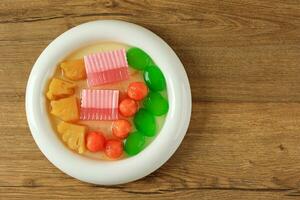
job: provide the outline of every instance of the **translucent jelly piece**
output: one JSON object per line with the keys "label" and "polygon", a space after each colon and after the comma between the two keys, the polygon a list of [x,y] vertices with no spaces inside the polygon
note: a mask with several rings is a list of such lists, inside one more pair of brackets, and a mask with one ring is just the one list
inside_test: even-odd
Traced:
{"label": "translucent jelly piece", "polygon": [[143,70],[152,63],[152,60],[149,55],[142,50],[138,48],[134,47],[128,50],[126,56],[127,54],[127,60],[130,66],[138,70]]}
{"label": "translucent jelly piece", "polygon": [[86,69],[88,85],[91,86],[96,86],[108,83],[112,83],[129,79],[128,64],[126,58],[126,52],[124,48],[120,49],[106,52],[102,52],[88,55],[84,57],[85,69]]}
{"label": "translucent jelly piece", "polygon": [[168,102],[160,93],[156,92],[150,92],[146,98],[145,97],[144,104],[145,108],[154,115],[156,116],[160,116],[166,114],[168,111],[169,107]]}
{"label": "translucent jelly piece", "polygon": [[87,89],[83,89],[81,94],[81,98],[80,119],[83,120],[114,120],[118,119],[118,107],[119,91],[117,90],[107,90]]}
{"label": "translucent jelly piece", "polygon": [[166,84],[164,76],[160,69],[156,66],[152,65],[152,66],[147,67],[144,72],[144,79],[149,88],[153,91],[161,91],[165,89],[166,88]]}
{"label": "translucent jelly piece", "polygon": [[156,133],[156,124],[154,116],[149,112],[145,109],[140,109],[136,114],[134,118],[134,123],[136,127],[136,129],[140,131],[140,132],[146,136],[151,137],[155,135]]}
{"label": "translucent jelly piece", "polygon": [[132,132],[126,140],[125,143],[125,151],[128,155],[132,156],[137,154],[142,151],[145,145],[145,139],[144,135],[143,135],[139,132],[134,132],[133,134]]}

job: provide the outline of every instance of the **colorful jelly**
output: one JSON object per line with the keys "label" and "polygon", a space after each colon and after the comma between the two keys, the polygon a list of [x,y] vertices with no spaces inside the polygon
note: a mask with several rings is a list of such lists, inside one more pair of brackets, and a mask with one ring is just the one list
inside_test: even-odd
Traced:
{"label": "colorful jelly", "polygon": [[166,114],[168,111],[169,107],[168,102],[160,93],[156,92],[150,92],[144,101],[144,107],[151,113],[156,116],[160,116]]}
{"label": "colorful jelly", "polygon": [[138,48],[132,47],[134,48],[130,48],[127,52],[127,60],[130,66],[135,69],[140,70],[144,70],[150,65],[153,63],[152,60],[149,55],[142,50]]}
{"label": "colorful jelly", "polygon": [[167,87],[165,78],[159,66],[155,66],[155,58],[152,59],[145,51],[136,47],[130,47],[124,44],[109,42],[105,42],[86,47],[76,51],[59,63],[56,72],[50,81],[45,93],[50,120],[58,136],[67,148],[81,155],[92,159],[107,160],[115,160],[124,159],[138,154],[149,145],[159,132],[162,127],[169,108],[167,96]]}
{"label": "colorful jelly", "polygon": [[130,136],[126,139],[125,146],[125,152],[130,156],[138,154],[141,150],[142,151],[145,146],[146,140],[145,141],[145,136],[139,132],[134,132],[129,135]]}
{"label": "colorful jelly", "polygon": [[151,65],[146,68],[144,72],[144,77],[145,81],[150,89],[153,91],[161,91],[165,89],[166,87],[166,82],[164,76],[161,71],[157,66],[153,65]]}

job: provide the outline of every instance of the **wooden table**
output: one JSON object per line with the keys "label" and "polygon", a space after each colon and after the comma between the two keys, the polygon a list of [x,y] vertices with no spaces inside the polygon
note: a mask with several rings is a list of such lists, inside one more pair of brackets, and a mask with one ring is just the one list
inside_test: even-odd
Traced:
{"label": "wooden table", "polygon": [[[0,5],[0,152],[0,199],[132,199],[273,199],[300,199],[300,31],[300,2],[296,0],[227,0],[217,1],[197,0],[151,1],[113,0],[99,1],[87,0],[69,1],[15,0],[1,0]],[[28,129],[24,107],[25,86],[32,66],[43,49],[57,36],[70,28],[82,23],[99,19],[120,19],[139,24],[153,31],[166,40],[178,55],[184,64],[190,80],[193,98],[193,111],[189,130],[183,142],[172,158],[160,169],[143,179],[132,183],[110,187],[97,186],[80,182],[66,175],[53,166],[38,149]]]}

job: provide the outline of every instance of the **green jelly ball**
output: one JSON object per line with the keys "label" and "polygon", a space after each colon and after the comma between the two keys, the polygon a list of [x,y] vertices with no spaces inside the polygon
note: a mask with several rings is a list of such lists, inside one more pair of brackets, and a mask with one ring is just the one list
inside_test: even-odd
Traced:
{"label": "green jelly ball", "polygon": [[163,74],[160,69],[156,66],[152,66],[154,65],[147,67],[144,72],[144,79],[149,88],[153,91],[161,91],[165,89],[166,87],[166,83],[165,78]]}
{"label": "green jelly ball", "polygon": [[156,133],[156,124],[154,116],[148,111],[147,110],[142,108],[135,114],[134,118],[134,122],[136,129],[146,136],[151,137],[155,135]]}
{"label": "green jelly ball", "polygon": [[128,63],[130,66],[138,70],[143,70],[152,63],[152,60],[149,55],[142,50],[138,48],[134,47],[128,50],[126,54]]}
{"label": "green jelly ball", "polygon": [[132,132],[128,137],[125,142],[125,146],[124,148],[126,153],[131,156],[138,154],[141,150],[142,151],[145,145],[145,139],[144,135],[143,135],[139,132]]}
{"label": "green jelly ball", "polygon": [[166,114],[168,111],[169,107],[168,102],[160,93],[156,92],[150,92],[146,98],[145,97],[144,103],[144,107],[154,115],[156,116],[160,116]]}

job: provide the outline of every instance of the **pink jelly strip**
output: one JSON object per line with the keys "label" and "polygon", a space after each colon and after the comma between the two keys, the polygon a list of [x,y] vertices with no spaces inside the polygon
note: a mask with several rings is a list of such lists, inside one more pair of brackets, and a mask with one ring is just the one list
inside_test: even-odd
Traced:
{"label": "pink jelly strip", "polygon": [[123,49],[113,50],[115,51],[104,52],[92,54],[90,55],[84,56],[85,67],[86,69],[88,82],[89,86],[95,86],[107,83],[118,82],[118,81],[127,80],[129,77],[128,69],[128,65],[126,57],[126,52],[124,48]]}
{"label": "pink jelly strip", "polygon": [[83,120],[114,120],[118,119],[118,109],[119,91],[117,90],[103,90],[87,89],[83,89],[82,91],[81,98],[80,119]]}
{"label": "pink jelly strip", "polygon": [[106,71],[89,74],[87,74],[89,87],[90,86],[94,86],[101,85],[103,84],[116,82],[129,79],[129,77],[128,68],[122,67],[124,68],[120,68]]}
{"label": "pink jelly strip", "polygon": [[80,119],[83,120],[117,120],[118,118],[118,108],[110,109],[105,109],[87,108],[81,108],[80,113]]}

